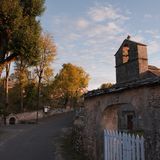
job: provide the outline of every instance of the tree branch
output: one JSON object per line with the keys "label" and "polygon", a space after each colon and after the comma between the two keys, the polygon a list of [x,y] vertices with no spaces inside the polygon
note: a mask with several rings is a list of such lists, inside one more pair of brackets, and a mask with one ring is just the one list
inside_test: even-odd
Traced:
{"label": "tree branch", "polygon": [[0,61],[0,66],[2,65],[6,65],[5,64],[15,60],[15,58],[19,55],[16,53],[14,53],[12,54],[6,58],[1,60]]}

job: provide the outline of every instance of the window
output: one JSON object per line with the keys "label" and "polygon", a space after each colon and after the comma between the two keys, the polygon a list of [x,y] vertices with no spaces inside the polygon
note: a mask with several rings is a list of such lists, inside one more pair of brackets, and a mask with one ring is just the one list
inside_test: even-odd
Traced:
{"label": "window", "polygon": [[129,130],[133,130],[133,115],[132,114],[128,114],[127,117],[127,129]]}
{"label": "window", "polygon": [[122,111],[120,122],[119,127],[120,125],[120,129],[125,130],[133,130],[136,128],[135,124],[136,126],[135,122],[136,118],[135,116],[135,112],[133,111],[131,111],[127,110],[129,111],[125,110],[127,111]]}
{"label": "window", "polygon": [[128,62],[129,58],[129,48],[128,44],[125,44],[122,49],[122,51],[123,63],[124,63]]}

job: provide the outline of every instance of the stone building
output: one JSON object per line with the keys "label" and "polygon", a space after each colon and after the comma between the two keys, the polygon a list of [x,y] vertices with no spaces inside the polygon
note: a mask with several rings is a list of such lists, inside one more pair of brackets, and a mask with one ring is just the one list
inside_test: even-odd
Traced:
{"label": "stone building", "polygon": [[116,65],[116,83],[113,87],[106,89],[101,89],[90,91],[85,95],[85,109],[86,109],[84,121],[85,125],[83,131],[83,142],[85,150],[87,150],[89,157],[94,160],[99,160],[103,159],[103,130],[106,128],[111,130],[115,130],[129,132],[140,133],[144,135],[145,141],[145,154],[146,160],[160,160],[160,71],[157,67],[148,65],[147,52],[147,46],[143,44],[132,41],[129,39],[125,39],[115,55]]}

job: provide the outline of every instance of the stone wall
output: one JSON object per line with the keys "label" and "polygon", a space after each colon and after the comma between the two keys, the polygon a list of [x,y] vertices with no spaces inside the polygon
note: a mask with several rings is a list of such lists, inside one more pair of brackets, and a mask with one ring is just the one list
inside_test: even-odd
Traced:
{"label": "stone wall", "polygon": [[[160,152],[159,154],[160,146],[160,86],[157,85],[153,86],[145,86],[134,89],[125,90],[118,92],[101,95],[93,97],[86,98],[85,101],[86,112],[85,121],[84,134],[83,138],[84,142],[84,147],[87,151],[92,160],[99,160],[103,159],[103,128],[116,129],[121,129],[120,126],[124,126],[123,122],[119,118],[123,118],[121,115],[118,119],[117,117],[121,112],[126,111],[128,105],[128,111],[134,111],[135,113],[134,129],[143,131],[145,140],[146,160],[156,160],[160,159]],[[107,112],[105,111],[110,108]]]}
{"label": "stone wall", "polygon": [[[32,122],[35,121],[35,120],[37,116],[37,111],[33,111],[31,112],[27,112],[16,114],[10,114],[6,119],[6,124],[9,125],[10,123],[10,119],[13,118],[15,119],[15,124],[28,122]],[[43,110],[39,110],[38,113],[38,119],[41,119],[49,116],[53,116],[54,115],[63,113],[72,111],[74,109],[70,108],[64,109],[58,108],[56,109],[52,109],[47,112],[49,113],[44,113],[44,111]],[[4,118],[0,117],[0,124],[3,125],[4,121],[3,123],[3,119]]]}

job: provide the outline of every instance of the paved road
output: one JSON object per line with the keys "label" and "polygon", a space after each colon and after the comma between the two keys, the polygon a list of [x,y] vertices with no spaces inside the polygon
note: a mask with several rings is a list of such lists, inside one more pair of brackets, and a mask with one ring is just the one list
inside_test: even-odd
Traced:
{"label": "paved road", "polygon": [[2,139],[2,137],[1,136],[0,143],[0,160],[53,160],[55,159],[54,154],[54,139],[60,135],[62,129],[71,125],[73,119],[73,115],[74,114],[70,113],[69,114],[65,113],[66,114],[59,115],[45,119],[38,124],[26,125],[18,125],[5,128],[0,128],[3,131],[8,132],[5,134],[9,136]]}

